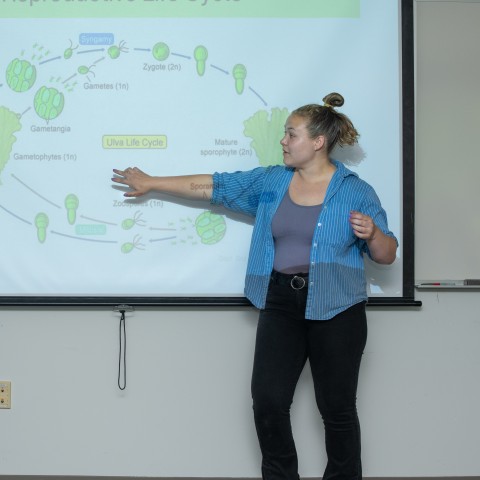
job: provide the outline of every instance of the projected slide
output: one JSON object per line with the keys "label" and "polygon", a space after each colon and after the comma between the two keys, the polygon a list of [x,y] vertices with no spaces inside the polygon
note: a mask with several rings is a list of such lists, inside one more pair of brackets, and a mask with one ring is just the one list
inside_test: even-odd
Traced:
{"label": "projected slide", "polygon": [[[400,131],[398,61],[398,14],[396,2],[371,1],[265,1],[260,9],[254,0],[197,0],[89,2],[59,0],[22,2],[4,0],[0,16],[0,248],[3,253],[0,295],[52,297],[192,297],[241,297],[252,225],[249,219],[231,216],[225,209],[212,209],[208,202],[191,203],[158,195],[129,201],[110,181],[112,168],[135,166],[158,176],[242,170],[282,163],[280,141],[289,111],[302,104],[316,102],[333,90],[343,94],[347,102],[342,110],[351,117],[362,136],[359,148],[338,152],[338,157],[374,185],[388,214],[391,229],[400,236]],[[402,295],[399,266],[386,270],[369,265],[370,295]],[[200,191],[208,186],[194,183],[190,187]]]}

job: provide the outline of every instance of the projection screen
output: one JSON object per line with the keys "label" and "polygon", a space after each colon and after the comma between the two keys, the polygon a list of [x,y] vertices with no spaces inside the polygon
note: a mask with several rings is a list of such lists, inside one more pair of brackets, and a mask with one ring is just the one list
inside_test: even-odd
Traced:
{"label": "projection screen", "polygon": [[[362,136],[357,147],[338,149],[332,154],[374,187],[388,215],[390,228],[401,242],[394,265],[386,267],[367,262],[369,304],[411,304],[413,300],[413,1],[409,0],[4,0],[0,1],[0,245],[1,252],[0,305],[193,304],[248,305],[242,291],[253,221],[204,202],[189,202],[158,194],[128,201],[110,180],[113,168],[136,166],[153,175],[175,175],[243,170],[282,163],[281,139],[287,114],[300,105],[319,102],[329,92],[342,93],[346,104],[339,110],[349,116]],[[205,188],[192,183],[191,189]]]}

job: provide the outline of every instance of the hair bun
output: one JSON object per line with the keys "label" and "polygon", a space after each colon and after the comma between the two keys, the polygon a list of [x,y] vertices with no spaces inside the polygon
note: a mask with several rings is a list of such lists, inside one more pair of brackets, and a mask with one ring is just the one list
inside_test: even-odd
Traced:
{"label": "hair bun", "polygon": [[333,92],[327,95],[322,99],[325,105],[325,106],[336,107],[341,107],[344,103],[344,99],[342,95],[338,93]]}

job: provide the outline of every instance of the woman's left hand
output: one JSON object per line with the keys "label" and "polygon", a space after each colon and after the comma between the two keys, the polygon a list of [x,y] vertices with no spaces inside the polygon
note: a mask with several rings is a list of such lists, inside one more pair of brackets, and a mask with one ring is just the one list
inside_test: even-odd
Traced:
{"label": "woman's left hand", "polygon": [[371,258],[376,262],[382,264],[390,264],[395,262],[397,245],[396,240],[382,232],[375,224],[372,218],[357,211],[351,211],[349,220],[354,233],[357,237],[366,241],[369,249]]}
{"label": "woman's left hand", "polygon": [[377,230],[377,228],[371,217],[360,212],[356,211],[351,211],[349,219],[351,225],[354,233],[357,237],[368,241],[373,239]]}

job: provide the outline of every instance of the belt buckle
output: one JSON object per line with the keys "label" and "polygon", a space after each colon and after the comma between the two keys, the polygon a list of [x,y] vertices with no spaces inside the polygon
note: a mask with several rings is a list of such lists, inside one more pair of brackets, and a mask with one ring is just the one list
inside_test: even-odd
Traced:
{"label": "belt buckle", "polygon": [[305,287],[306,283],[306,281],[304,277],[300,277],[296,275],[291,279],[290,286],[295,290],[299,290]]}

